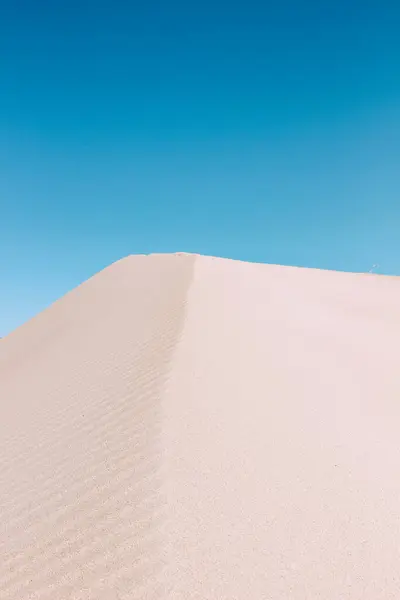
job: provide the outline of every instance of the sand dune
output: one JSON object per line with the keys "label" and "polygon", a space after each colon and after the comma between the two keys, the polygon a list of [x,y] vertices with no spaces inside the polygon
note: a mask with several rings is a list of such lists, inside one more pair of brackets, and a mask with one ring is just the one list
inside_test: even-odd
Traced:
{"label": "sand dune", "polygon": [[0,352],[0,600],[387,600],[400,598],[400,278],[261,265],[192,255],[131,256],[108,267],[1,341]]}

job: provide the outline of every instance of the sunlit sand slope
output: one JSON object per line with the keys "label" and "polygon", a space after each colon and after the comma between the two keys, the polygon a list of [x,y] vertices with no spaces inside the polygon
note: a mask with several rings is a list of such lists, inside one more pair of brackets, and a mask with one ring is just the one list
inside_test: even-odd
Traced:
{"label": "sunlit sand slope", "polygon": [[131,256],[105,269],[0,342],[0,598],[6,600],[168,600],[387,600],[400,598],[400,282],[398,278],[270,266],[191,255]]}

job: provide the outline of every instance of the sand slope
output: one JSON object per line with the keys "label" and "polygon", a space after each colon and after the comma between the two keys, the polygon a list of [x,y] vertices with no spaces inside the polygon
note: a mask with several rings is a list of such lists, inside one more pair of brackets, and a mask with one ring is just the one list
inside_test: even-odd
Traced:
{"label": "sand slope", "polygon": [[127,599],[226,600],[366,600],[400,598],[400,280],[396,278],[278,267],[181,254],[129,257],[110,266],[1,341],[0,350],[0,598],[6,600],[123,600]]}

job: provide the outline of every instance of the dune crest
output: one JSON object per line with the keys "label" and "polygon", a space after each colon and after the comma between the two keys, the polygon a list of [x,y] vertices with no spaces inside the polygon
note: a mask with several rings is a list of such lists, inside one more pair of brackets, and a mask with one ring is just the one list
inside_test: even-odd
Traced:
{"label": "dune crest", "polygon": [[193,599],[304,600],[383,600],[400,597],[400,473],[399,400],[400,278],[331,272],[265,265],[179,253],[175,255],[132,256],[112,264],[1,341],[0,350],[0,594],[1,600],[189,600]]}

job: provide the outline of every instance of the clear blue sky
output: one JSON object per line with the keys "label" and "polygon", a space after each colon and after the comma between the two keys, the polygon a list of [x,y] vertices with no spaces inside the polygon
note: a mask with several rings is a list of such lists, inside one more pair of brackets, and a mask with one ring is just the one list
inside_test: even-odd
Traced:
{"label": "clear blue sky", "polygon": [[382,273],[400,274],[400,4],[396,2],[359,0],[242,0],[162,1],[81,0],[0,0],[0,336],[5,334],[104,266],[127,254],[183,250],[255,261],[365,272],[378,262]]}

